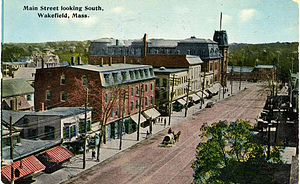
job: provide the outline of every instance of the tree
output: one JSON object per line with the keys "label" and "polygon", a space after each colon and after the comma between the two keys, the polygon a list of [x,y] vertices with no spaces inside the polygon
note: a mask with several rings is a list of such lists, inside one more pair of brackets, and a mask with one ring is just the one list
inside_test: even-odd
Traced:
{"label": "tree", "polygon": [[251,132],[251,126],[247,120],[238,120],[235,122],[227,123],[226,121],[222,121],[214,123],[211,126],[207,125],[202,126],[200,130],[202,132],[200,136],[202,140],[197,147],[197,153],[196,160],[193,164],[192,167],[194,171],[194,183],[260,183],[264,183],[272,179],[267,175],[259,175],[268,163],[281,163],[280,152],[283,150],[279,147],[274,147],[271,153],[270,160],[267,160],[266,150],[266,146],[264,146],[255,140],[253,135]]}
{"label": "tree", "polygon": [[106,145],[106,126],[107,124],[113,109],[114,109],[118,103],[120,107],[118,110],[121,112],[123,99],[122,95],[125,88],[121,85],[110,87],[105,88],[100,86],[101,84],[94,81],[89,81],[87,85],[82,85],[84,80],[75,78],[75,85],[77,90],[74,91],[69,95],[67,104],[70,106],[82,106],[85,102],[86,97],[85,95],[87,87],[89,88],[88,101],[88,106],[93,108],[93,122],[99,122],[100,130],[100,141],[98,146],[97,155],[97,159],[99,159],[100,147],[103,141]]}

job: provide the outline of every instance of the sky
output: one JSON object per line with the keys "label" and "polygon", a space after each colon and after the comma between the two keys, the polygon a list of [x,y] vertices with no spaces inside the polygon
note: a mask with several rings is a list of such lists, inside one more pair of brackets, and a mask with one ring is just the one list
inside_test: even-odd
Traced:
{"label": "sky", "polygon": [[[18,43],[31,43],[55,41],[70,41],[93,40],[101,38],[132,39],[141,39],[146,32],[149,38],[184,39],[193,36],[200,38],[212,39],[215,30],[220,30],[220,12],[222,12],[222,29],[227,31],[230,43],[256,43],[285,42],[295,42],[299,41],[299,0],[50,0],[2,0],[2,42],[7,43],[11,42]],[[57,13],[67,13],[70,18],[39,18],[38,13],[52,14]],[[61,11],[61,6],[65,7],[74,6],[83,8],[83,11],[69,10]],[[72,13],[82,14],[86,14],[89,18],[72,18]],[[96,7],[101,6],[102,10],[84,11],[85,6],[92,7]],[[48,7],[58,7],[59,10],[41,10],[41,6]],[[24,6],[30,7],[35,6],[39,10],[24,10]]]}

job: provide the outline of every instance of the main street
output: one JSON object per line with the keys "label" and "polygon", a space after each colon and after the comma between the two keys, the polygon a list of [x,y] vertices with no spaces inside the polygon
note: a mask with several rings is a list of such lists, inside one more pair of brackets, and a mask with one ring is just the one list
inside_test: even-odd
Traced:
{"label": "main street", "polygon": [[259,84],[255,85],[249,85],[247,89],[214,105],[213,108],[206,108],[186,118],[178,117],[174,114],[173,119],[182,118],[181,123],[171,126],[175,133],[182,131],[180,142],[176,143],[173,147],[158,147],[167,133],[167,129],[161,132],[118,154],[82,173],[68,182],[76,184],[87,183],[104,183],[109,184],[118,183],[130,183],[134,184],[139,183],[159,183],[163,184],[167,183],[182,184],[193,182],[193,171],[191,167],[196,155],[196,147],[200,140],[199,135],[200,133],[199,128],[205,123],[209,124],[221,120],[234,121],[237,119],[248,119],[253,124],[260,113],[264,105],[267,93]]}

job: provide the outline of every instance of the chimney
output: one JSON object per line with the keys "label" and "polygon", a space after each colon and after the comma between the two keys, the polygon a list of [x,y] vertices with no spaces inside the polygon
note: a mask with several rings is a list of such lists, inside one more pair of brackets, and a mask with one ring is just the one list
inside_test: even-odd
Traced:
{"label": "chimney", "polygon": [[73,57],[72,55],[71,60],[71,65],[75,65],[75,60],[76,60],[74,55]]}
{"label": "chimney", "polygon": [[102,59],[101,57],[100,63],[100,67],[103,67],[104,61],[103,57]]}
{"label": "chimney", "polygon": [[143,56],[146,57],[147,57],[147,48],[148,50],[147,46],[148,48],[147,39],[147,35],[145,32],[143,39],[144,47],[144,51]]}
{"label": "chimney", "polygon": [[81,56],[79,55],[77,59],[78,59],[78,65],[81,65],[82,63]]}
{"label": "chimney", "polygon": [[111,66],[113,62],[113,61],[112,57],[109,57],[109,66]]}
{"label": "chimney", "polygon": [[123,56],[123,63],[126,64],[126,56]]}
{"label": "chimney", "polygon": [[41,106],[41,111],[44,111],[44,103],[42,101]]}
{"label": "chimney", "polygon": [[44,69],[45,61],[44,63],[44,59],[45,58],[41,57],[41,61],[42,69]]}

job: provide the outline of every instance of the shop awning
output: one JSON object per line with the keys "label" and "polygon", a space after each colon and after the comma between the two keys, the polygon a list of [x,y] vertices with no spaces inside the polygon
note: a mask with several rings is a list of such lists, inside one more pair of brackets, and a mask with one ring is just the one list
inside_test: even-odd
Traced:
{"label": "shop awning", "polygon": [[193,95],[189,95],[193,98],[193,101],[197,101],[201,99],[200,97],[195,94],[191,94]]}
{"label": "shop awning", "polygon": [[[130,117],[134,122],[138,124],[139,113],[135,114],[130,116]],[[141,113],[140,118],[140,123],[142,123],[146,121],[146,119]]]}
{"label": "shop awning", "polygon": [[205,98],[209,97],[209,95],[206,91],[203,91],[203,94],[207,97]]}
{"label": "shop awning", "polygon": [[203,99],[207,97],[208,97],[205,93],[199,92],[197,92],[196,95],[201,99],[203,96]]}
{"label": "shop awning", "polygon": [[47,158],[48,156],[48,161],[51,162],[61,162],[74,156],[74,154],[69,150],[68,149],[61,146],[59,146],[54,148],[53,148],[43,153]]}
{"label": "shop awning", "polygon": [[187,102],[182,99],[178,99],[177,102],[178,102],[182,105],[185,105],[186,103]]}
{"label": "shop awning", "polygon": [[[13,163],[13,168],[17,169],[21,172],[20,173],[19,177],[14,177],[13,179],[14,181],[27,175],[33,173],[41,171],[45,169],[46,168],[36,157],[32,155],[32,156],[26,158],[19,161]],[[7,166],[2,167],[2,176],[3,176],[10,181],[11,181],[11,165],[7,165]],[[21,166],[20,164],[21,162]]]}
{"label": "shop awning", "polygon": [[219,89],[217,86],[213,86],[207,89],[210,93],[214,94],[218,93]]}
{"label": "shop awning", "polygon": [[152,109],[149,109],[143,112],[143,114],[148,120],[151,116],[152,119],[158,118],[156,117],[160,116],[160,113],[154,108],[150,108]]}

